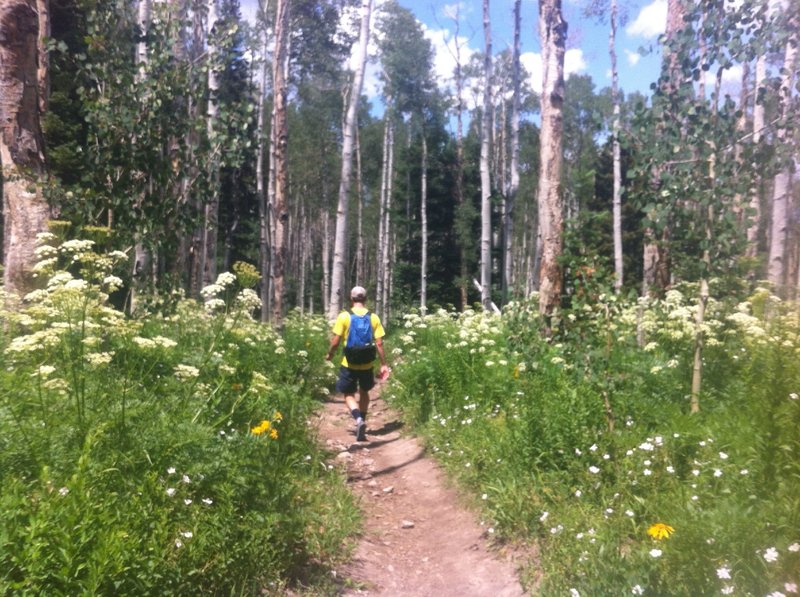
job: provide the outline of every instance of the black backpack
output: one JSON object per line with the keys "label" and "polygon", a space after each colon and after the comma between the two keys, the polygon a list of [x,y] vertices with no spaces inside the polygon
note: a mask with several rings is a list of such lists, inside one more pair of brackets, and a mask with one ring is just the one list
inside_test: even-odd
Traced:
{"label": "black backpack", "polygon": [[350,321],[348,335],[345,347],[343,351],[348,363],[348,364],[361,365],[372,363],[375,359],[377,354],[377,350],[375,345],[370,313],[368,310],[365,315],[360,316],[352,312],[350,314]]}

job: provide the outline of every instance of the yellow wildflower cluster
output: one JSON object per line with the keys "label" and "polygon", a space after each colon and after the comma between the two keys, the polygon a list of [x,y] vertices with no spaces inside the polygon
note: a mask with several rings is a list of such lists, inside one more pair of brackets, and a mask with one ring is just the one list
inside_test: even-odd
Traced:
{"label": "yellow wildflower cluster", "polygon": [[[279,436],[277,429],[273,425],[273,421],[264,419],[255,427],[251,428],[251,433],[254,435],[260,435],[267,433],[272,440],[277,440]],[[282,420],[282,416],[280,412],[276,411],[273,416],[274,423],[278,423]]]}
{"label": "yellow wildflower cluster", "polygon": [[647,530],[647,534],[654,539],[659,540],[669,538],[672,533],[674,532],[674,528],[666,524],[662,523],[656,523]]}

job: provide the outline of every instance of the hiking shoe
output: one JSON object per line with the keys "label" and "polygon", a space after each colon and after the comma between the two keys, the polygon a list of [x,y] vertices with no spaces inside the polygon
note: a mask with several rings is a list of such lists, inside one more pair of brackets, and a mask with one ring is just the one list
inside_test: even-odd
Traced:
{"label": "hiking shoe", "polygon": [[356,441],[367,441],[366,434],[366,424],[363,419],[359,418],[356,423]]}

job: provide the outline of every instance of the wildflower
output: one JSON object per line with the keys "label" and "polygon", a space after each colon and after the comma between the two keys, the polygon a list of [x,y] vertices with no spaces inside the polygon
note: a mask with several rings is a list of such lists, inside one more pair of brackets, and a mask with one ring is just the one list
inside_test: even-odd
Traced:
{"label": "wildflower", "polygon": [[800,551],[800,543],[796,542],[788,546],[788,551],[792,552],[796,552]]}
{"label": "wildflower", "polygon": [[778,560],[779,555],[777,551],[774,547],[770,547],[763,552],[763,557],[768,563],[772,563]]}
{"label": "wildflower", "polygon": [[599,447],[595,444],[593,444],[589,449],[590,451],[595,452],[598,448]]}
{"label": "wildflower", "polygon": [[550,512],[544,511],[540,517],[539,519],[542,523],[543,522],[548,518]]}
{"label": "wildflower", "polygon": [[193,537],[193,532],[189,531],[181,531],[180,534],[182,536],[185,538],[189,539]]}
{"label": "wildflower", "polygon": [[643,474],[646,476],[650,476],[652,473],[653,472],[649,469],[645,468],[643,471]]}
{"label": "wildflower", "polygon": [[651,526],[647,531],[648,535],[657,540],[668,538],[674,532],[674,528],[666,524],[662,523],[656,523]]}
{"label": "wildflower", "polygon": [[625,511],[626,516],[631,517],[635,516],[634,515],[634,512],[631,510],[629,509]]}
{"label": "wildflower", "polygon": [[574,494],[576,498],[577,497],[581,497],[582,493],[583,492],[579,489],[577,490],[576,490]]}
{"label": "wildflower", "polygon": [[59,495],[64,496],[65,496],[69,493],[69,489],[67,487],[63,487],[59,489]]}
{"label": "wildflower", "polygon": [[183,547],[183,543],[180,539],[176,539],[175,542],[175,547],[179,549]]}
{"label": "wildflower", "polygon": [[797,393],[794,392],[789,394],[789,398],[792,400],[798,400],[798,393]]}
{"label": "wildflower", "polygon": [[721,593],[724,595],[729,595],[734,593],[735,587],[731,585],[726,585],[721,589]]}
{"label": "wildflower", "polygon": [[183,482],[185,484],[189,484],[191,481],[188,475],[184,474],[182,477],[181,482]]}
{"label": "wildflower", "polygon": [[166,491],[166,492],[169,497],[173,497],[175,495],[176,491],[176,489],[174,488],[168,488]]}
{"label": "wildflower", "polygon": [[716,570],[717,575],[719,579],[731,579],[730,573],[730,569],[726,566],[722,566]]}
{"label": "wildflower", "polygon": [[767,595],[767,597],[786,597],[785,594],[779,591],[775,591]]}
{"label": "wildflower", "polygon": [[668,465],[665,470],[669,473],[671,474],[674,473],[674,467],[670,465]]}
{"label": "wildflower", "polygon": [[724,452],[719,452],[719,458],[723,460],[724,460],[728,459],[728,455]]}
{"label": "wildflower", "polygon": [[204,504],[208,505],[212,505],[213,504],[213,500],[209,498],[204,498],[201,500]]}
{"label": "wildflower", "polygon": [[653,548],[655,549],[651,549],[649,553],[651,557],[656,558],[660,557],[663,553],[662,550]]}
{"label": "wildflower", "polygon": [[632,588],[631,593],[634,595],[643,595],[644,593],[644,589],[638,584],[633,587]]}
{"label": "wildflower", "polygon": [[639,448],[646,451],[653,451],[654,449],[654,445],[648,441],[641,444],[640,444]]}
{"label": "wildflower", "polygon": [[174,367],[174,371],[175,375],[178,379],[184,380],[198,377],[200,373],[198,369],[189,365],[179,364]]}
{"label": "wildflower", "polygon": [[792,582],[788,582],[784,584],[784,590],[788,593],[797,593],[798,591],[798,586],[796,583]]}
{"label": "wildflower", "polygon": [[723,474],[721,470],[719,469],[715,469],[714,472],[714,477],[721,477]]}
{"label": "wildflower", "polygon": [[580,597],[580,593],[574,588],[570,588],[570,597]]}
{"label": "wildflower", "polygon": [[271,426],[271,422],[267,420],[262,420],[259,425],[251,429],[251,433],[254,435],[260,435],[270,430]]}
{"label": "wildflower", "polygon": [[175,474],[176,470],[175,467],[170,467],[167,469],[167,473],[171,475],[174,474]]}
{"label": "wildflower", "polygon": [[273,440],[277,440],[279,436],[278,431],[274,428],[272,428],[269,432],[270,438]]}
{"label": "wildflower", "polygon": [[594,466],[590,466],[588,470],[589,470],[590,473],[595,474],[599,473],[600,471],[600,469],[598,467]]}
{"label": "wildflower", "polygon": [[184,498],[184,503],[187,507],[188,506],[192,504],[192,499],[187,498],[185,500]]}

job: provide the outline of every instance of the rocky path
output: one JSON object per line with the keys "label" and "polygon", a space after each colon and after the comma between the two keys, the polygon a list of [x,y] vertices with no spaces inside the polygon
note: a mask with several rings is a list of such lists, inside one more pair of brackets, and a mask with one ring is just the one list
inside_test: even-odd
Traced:
{"label": "rocky path", "polygon": [[511,560],[490,547],[485,528],[477,523],[474,514],[462,505],[458,495],[446,482],[436,463],[427,457],[417,440],[404,434],[398,416],[380,399],[376,388],[368,419],[368,441],[356,443],[353,434],[353,423],[340,396],[326,403],[318,418],[319,436],[336,455],[334,459],[346,471],[353,490],[360,499],[365,518],[363,532],[352,562],[337,572],[342,588],[341,594],[349,596],[462,596],[512,597],[524,595]]}

